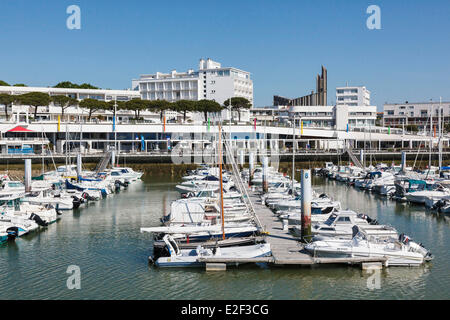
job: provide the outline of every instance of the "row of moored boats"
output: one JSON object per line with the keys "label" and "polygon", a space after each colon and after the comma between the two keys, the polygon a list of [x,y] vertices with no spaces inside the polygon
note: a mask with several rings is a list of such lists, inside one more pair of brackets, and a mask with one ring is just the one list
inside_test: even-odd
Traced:
{"label": "row of moored boats", "polygon": [[26,188],[24,182],[11,180],[7,173],[1,177],[0,202],[0,242],[14,241],[16,238],[49,226],[59,220],[65,211],[76,209],[92,201],[97,201],[123,188],[127,188],[129,184],[141,178],[142,173],[134,171],[130,168],[112,168],[99,173],[88,171],[82,171],[82,175],[78,177],[75,165],[57,167],[54,171],[47,172],[38,177],[32,178],[31,185]]}
{"label": "row of moored boats", "polygon": [[381,164],[363,169],[355,166],[337,166],[332,163],[327,163],[324,168],[315,169],[315,173],[340,182],[345,183],[359,189],[368,191],[402,202],[406,202],[423,205],[433,210],[443,213],[450,213],[450,177],[448,172],[435,167],[431,167],[425,170],[411,170],[413,168],[397,166],[389,166]]}
{"label": "row of moored boats", "polygon": [[[158,267],[199,267],[210,261],[234,262],[271,255],[270,243],[265,243],[264,232],[256,225],[254,214],[246,201],[247,196],[241,186],[250,182],[250,169],[244,169],[237,175],[223,170],[221,183],[219,168],[203,165],[198,169],[187,173],[176,188],[181,194],[180,199],[173,201],[170,210],[161,219],[161,226],[141,228],[141,232],[149,232],[153,234],[153,254],[150,258]],[[311,203],[312,239],[305,247],[312,255],[331,257],[385,257],[388,265],[408,266],[421,264],[432,259],[430,252],[407,236],[399,233],[393,226],[384,225],[364,214],[341,208],[341,203],[329,196],[314,191]],[[301,237],[301,187],[299,183],[269,167],[267,171],[268,192],[262,193],[261,199],[284,224],[294,236]],[[261,167],[255,167],[250,184],[255,191],[262,191],[263,171]],[[221,205],[221,194],[223,194],[223,211]]]}

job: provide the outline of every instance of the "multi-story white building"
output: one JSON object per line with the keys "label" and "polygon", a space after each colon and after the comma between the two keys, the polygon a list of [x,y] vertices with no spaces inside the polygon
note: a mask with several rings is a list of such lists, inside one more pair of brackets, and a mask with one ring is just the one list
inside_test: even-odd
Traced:
{"label": "multi-story white building", "polygon": [[370,91],[365,88],[367,87],[362,86],[354,87],[345,87],[336,87],[336,105],[339,106],[343,105],[350,106],[371,106],[370,99]]}
{"label": "multi-story white building", "polygon": [[422,102],[414,103],[407,102],[403,103],[384,104],[383,119],[384,126],[401,127],[404,125],[416,125],[419,130],[430,130],[431,118],[434,125],[438,129],[439,113],[439,109],[441,109],[441,120],[445,123],[450,123],[450,102]]}
{"label": "multi-story white building", "polygon": [[198,71],[190,70],[180,73],[174,70],[167,74],[158,72],[151,75],[142,75],[138,80],[132,80],[132,88],[139,91],[142,99],[149,100],[166,100],[172,102],[185,99],[188,100],[202,100],[204,99],[213,100],[223,105],[224,101],[232,97],[242,97],[246,98],[253,104],[253,83],[250,76],[250,73],[233,67],[222,67],[221,64],[210,59],[205,60],[201,59],[199,63],[199,67]]}
{"label": "multi-story white building", "polygon": [[291,123],[294,117],[298,125],[302,120],[304,128],[323,128],[341,130],[352,129],[352,128],[375,127],[377,116],[377,110],[376,106],[290,106],[275,106],[277,107],[254,108],[250,110],[250,120],[257,119],[257,121],[277,121],[281,123]]}

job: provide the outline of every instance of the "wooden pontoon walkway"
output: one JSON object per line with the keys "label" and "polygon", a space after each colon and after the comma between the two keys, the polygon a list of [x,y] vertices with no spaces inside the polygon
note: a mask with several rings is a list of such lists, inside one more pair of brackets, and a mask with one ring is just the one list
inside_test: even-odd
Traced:
{"label": "wooden pontoon walkway", "polygon": [[259,226],[267,232],[266,238],[266,242],[270,243],[272,252],[272,263],[276,265],[304,265],[327,264],[336,264],[340,263],[349,264],[358,264],[372,262],[385,262],[386,258],[322,258],[314,257],[305,250],[302,243],[287,230],[283,230],[283,225],[281,220],[273,214],[273,212],[261,202],[260,195],[253,191],[249,190],[249,196],[261,225]]}

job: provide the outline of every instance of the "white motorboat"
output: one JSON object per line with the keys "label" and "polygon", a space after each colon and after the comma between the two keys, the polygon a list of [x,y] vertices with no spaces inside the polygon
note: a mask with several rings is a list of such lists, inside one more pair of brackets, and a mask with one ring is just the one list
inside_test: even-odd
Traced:
{"label": "white motorboat", "polygon": [[388,239],[382,240],[370,237],[364,230],[355,226],[353,229],[353,238],[349,240],[335,239],[326,239],[315,241],[304,247],[315,256],[336,257],[369,258],[374,258],[378,257],[387,259],[386,266],[417,266],[429,261],[434,257],[423,246],[412,241],[409,237],[402,235],[397,239]]}
{"label": "white motorboat", "polygon": [[6,242],[9,238],[9,236],[8,232],[2,231],[0,231],[0,243]]}
{"label": "white motorboat", "polygon": [[200,259],[205,258],[220,258],[247,259],[270,256],[271,254],[270,244],[260,244],[245,246],[228,247],[206,248],[199,246],[195,249],[180,249],[177,243],[173,237],[166,235],[163,239],[166,245],[167,250],[169,253],[169,257],[160,257],[155,261],[155,265],[159,267],[201,267],[206,264]]}
{"label": "white motorboat", "polygon": [[69,196],[65,196],[60,194],[59,192],[57,196],[52,195],[53,191],[52,189],[47,189],[41,188],[43,189],[35,189],[28,193],[23,197],[21,201],[24,202],[35,205],[51,205],[57,210],[70,210],[74,208],[74,204],[77,208],[81,203],[80,201],[77,201],[73,198]]}
{"label": "white motorboat", "polygon": [[329,218],[325,222],[314,225],[311,229],[313,235],[325,236],[330,237],[351,238],[353,233],[352,229],[355,225],[362,229],[370,235],[380,237],[398,237],[397,231],[392,227],[385,225],[378,225],[375,221],[364,215],[358,214],[353,211],[347,210],[332,213]]}
{"label": "white motorboat", "polygon": [[0,208],[4,219],[12,218],[16,218],[33,220],[40,226],[46,226],[54,222],[59,218],[57,212],[53,206],[49,204],[43,205],[34,205],[27,202],[22,202],[23,196],[24,194],[15,193],[6,197],[4,196],[0,198]]}
{"label": "white motorboat", "polygon": [[430,207],[431,207],[438,201],[449,196],[450,196],[450,189],[446,188],[441,185],[437,184],[437,185],[432,186],[431,190],[425,190],[410,192],[405,193],[406,200],[413,203],[421,204],[425,204]]}
{"label": "white motorboat", "polygon": [[111,169],[111,173],[112,176],[116,176],[115,174],[113,175],[112,173],[114,172],[118,174],[121,177],[125,179],[130,182],[134,182],[142,178],[144,172],[140,172],[136,171],[129,167],[115,167]]}
{"label": "white motorboat", "polygon": [[379,189],[379,193],[380,195],[389,197],[393,195],[396,191],[396,189],[395,184],[391,184],[387,185],[384,185]]}
{"label": "white motorboat", "polygon": [[[187,225],[182,226],[155,227],[145,228],[141,228],[141,232],[147,232],[161,234],[169,234],[176,239],[188,239],[191,241],[207,240],[215,238],[222,238],[223,233],[221,225],[209,225],[203,226],[193,225],[195,226]],[[254,226],[247,223],[226,223],[224,229],[225,237],[245,237],[250,236],[257,232],[258,229]]]}
{"label": "white motorboat", "polygon": [[35,221],[19,216],[13,216],[7,215],[3,210],[0,214],[0,232],[4,232],[9,234],[14,237],[20,237],[33,231],[38,230],[39,226]]}

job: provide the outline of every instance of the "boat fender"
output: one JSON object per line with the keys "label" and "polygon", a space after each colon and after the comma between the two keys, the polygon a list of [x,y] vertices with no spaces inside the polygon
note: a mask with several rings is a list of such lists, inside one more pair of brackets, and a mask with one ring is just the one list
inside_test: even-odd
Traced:
{"label": "boat fender", "polygon": [[42,220],[40,216],[34,213],[31,214],[29,219],[35,221],[39,226],[43,226],[44,227],[48,226],[48,223],[43,220]]}

